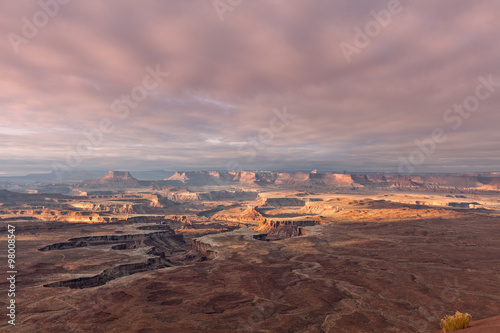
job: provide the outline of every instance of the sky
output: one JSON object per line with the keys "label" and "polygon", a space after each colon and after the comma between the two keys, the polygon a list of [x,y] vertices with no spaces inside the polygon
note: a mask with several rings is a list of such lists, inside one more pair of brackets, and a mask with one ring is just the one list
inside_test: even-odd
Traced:
{"label": "sky", "polygon": [[304,170],[369,172],[437,172],[500,171],[499,127],[500,83],[500,19],[500,2],[483,0],[402,1],[322,0],[90,0],[86,1],[43,0],[39,1],[5,1],[1,3],[0,40],[0,176],[79,169],[120,170]]}

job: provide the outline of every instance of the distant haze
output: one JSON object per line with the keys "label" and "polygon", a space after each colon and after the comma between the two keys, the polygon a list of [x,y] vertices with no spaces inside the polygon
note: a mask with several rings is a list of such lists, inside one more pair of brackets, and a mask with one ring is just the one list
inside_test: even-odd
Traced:
{"label": "distant haze", "polygon": [[[500,83],[499,2],[455,0],[431,1],[401,1],[397,13],[367,41],[355,34],[376,18],[370,13],[388,10],[388,1],[274,0],[245,0],[220,17],[211,0],[175,1],[152,0],[140,1],[73,1],[55,8],[45,25],[40,20],[34,33],[26,23],[44,19],[38,1],[4,1],[1,6],[0,40],[0,176],[53,171],[53,165],[90,170],[204,170],[208,169],[358,171],[397,172],[403,158],[423,159],[414,166],[416,172],[500,171],[500,85],[479,88],[483,98],[473,112],[447,113],[448,109],[476,95],[481,77]],[[421,148],[414,141],[429,142],[436,127],[442,129],[447,138]],[[143,90],[149,93],[142,101],[130,100],[128,106],[121,100],[122,95],[140,94]],[[345,57],[346,44],[356,47],[357,51]]]}

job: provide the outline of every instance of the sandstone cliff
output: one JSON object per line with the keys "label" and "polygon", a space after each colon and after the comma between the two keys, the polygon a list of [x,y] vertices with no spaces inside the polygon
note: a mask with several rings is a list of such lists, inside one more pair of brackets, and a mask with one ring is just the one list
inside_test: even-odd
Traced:
{"label": "sandstone cliff", "polygon": [[266,219],[265,221],[261,222],[255,230],[267,234],[265,238],[266,241],[283,239],[303,235],[308,233],[304,227],[319,225],[319,221],[313,220],[274,220]]}

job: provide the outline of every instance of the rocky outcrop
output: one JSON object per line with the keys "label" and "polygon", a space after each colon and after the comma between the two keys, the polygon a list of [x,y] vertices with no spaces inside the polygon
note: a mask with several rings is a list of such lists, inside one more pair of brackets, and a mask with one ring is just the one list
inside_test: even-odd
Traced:
{"label": "rocky outcrop", "polygon": [[116,188],[134,188],[148,186],[152,183],[149,181],[140,181],[133,177],[129,172],[123,171],[109,171],[105,176],[95,180],[91,180],[80,183],[80,187],[84,187],[93,188],[97,187]]}
{"label": "rocky outcrop", "polygon": [[240,221],[252,221],[261,222],[265,221],[265,217],[263,215],[258,209],[256,206],[251,206],[251,205],[241,214],[240,219]]}
{"label": "rocky outcrop", "polygon": [[213,244],[206,242],[202,239],[198,238],[199,239],[193,239],[192,242],[192,249],[196,251],[204,256],[208,259],[215,259],[217,256],[217,252],[212,249],[213,245]]}
{"label": "rocky outcrop", "polygon": [[316,220],[273,220],[267,219],[259,225],[257,229],[259,231],[268,231],[274,228],[277,228],[285,226],[304,227],[317,225],[319,222]]}
{"label": "rocky outcrop", "polygon": [[265,238],[267,241],[283,239],[307,234],[307,230],[303,227],[314,226],[320,223],[319,221],[313,220],[274,220],[266,219],[265,221],[260,223],[256,230],[267,234]]}

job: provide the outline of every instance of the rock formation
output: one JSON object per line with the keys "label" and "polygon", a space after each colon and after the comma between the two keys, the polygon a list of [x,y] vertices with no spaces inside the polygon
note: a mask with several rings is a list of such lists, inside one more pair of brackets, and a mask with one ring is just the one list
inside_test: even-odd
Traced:
{"label": "rock formation", "polygon": [[313,220],[276,220],[266,219],[258,225],[259,226],[254,230],[267,234],[266,239],[267,241],[271,240],[275,240],[288,238],[301,235],[307,233],[302,231],[304,227],[319,225],[319,221]]}
{"label": "rock formation", "polygon": [[80,187],[95,188],[95,187],[118,188],[133,188],[147,186],[152,182],[146,181],[140,181],[133,177],[129,172],[123,171],[110,171],[104,176],[98,179],[94,180],[85,181],[80,183]]}
{"label": "rock formation", "polygon": [[207,242],[200,238],[201,239],[193,239],[192,242],[192,246],[193,250],[197,251],[208,259],[214,259],[218,256],[216,251],[212,249],[213,245],[213,244]]}
{"label": "rock formation", "polygon": [[252,221],[261,222],[265,221],[265,217],[263,215],[258,209],[256,206],[249,205],[247,209],[241,214],[240,219],[242,221]]}

